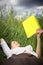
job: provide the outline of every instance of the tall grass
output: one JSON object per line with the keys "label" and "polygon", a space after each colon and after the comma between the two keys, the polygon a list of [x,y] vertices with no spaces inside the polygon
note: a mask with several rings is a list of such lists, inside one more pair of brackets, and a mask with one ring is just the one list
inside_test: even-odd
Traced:
{"label": "tall grass", "polygon": [[[16,18],[14,16],[14,12],[12,11],[8,14],[10,15],[7,15],[4,17],[1,12],[0,21],[0,38],[4,38],[8,45],[10,41],[14,40],[18,41],[21,45],[21,46],[25,46],[31,44],[35,52],[37,43],[36,34],[34,34],[31,38],[27,38],[23,27],[22,24],[22,22]],[[0,47],[0,63],[4,62],[5,59],[6,61],[6,57],[3,52],[1,46]],[[41,16],[36,16],[42,29],[43,29],[43,17]],[[42,45],[41,43],[42,47],[42,52],[43,50],[43,35],[41,35],[41,39]],[[43,58],[43,51],[42,53],[42,60]]]}

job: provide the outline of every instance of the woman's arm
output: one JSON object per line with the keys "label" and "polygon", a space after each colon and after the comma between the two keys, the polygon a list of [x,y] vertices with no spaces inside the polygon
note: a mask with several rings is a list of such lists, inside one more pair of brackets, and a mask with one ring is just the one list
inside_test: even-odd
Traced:
{"label": "woman's arm", "polygon": [[3,51],[7,57],[10,55],[11,55],[11,51],[7,44],[3,38],[0,39],[0,44],[3,50]]}
{"label": "woman's arm", "polygon": [[41,40],[40,37],[42,32],[43,34],[43,30],[39,29],[38,29],[36,33],[37,33],[37,45],[36,52],[39,58],[41,57]]}

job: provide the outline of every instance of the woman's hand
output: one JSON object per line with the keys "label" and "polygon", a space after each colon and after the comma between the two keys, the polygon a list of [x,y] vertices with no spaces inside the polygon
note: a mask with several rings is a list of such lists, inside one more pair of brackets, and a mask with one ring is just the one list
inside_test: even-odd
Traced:
{"label": "woman's hand", "polygon": [[41,29],[37,29],[36,33],[38,37],[39,36],[40,37],[43,32],[43,30]]}
{"label": "woman's hand", "polygon": [[1,37],[0,42],[5,40],[2,38]]}

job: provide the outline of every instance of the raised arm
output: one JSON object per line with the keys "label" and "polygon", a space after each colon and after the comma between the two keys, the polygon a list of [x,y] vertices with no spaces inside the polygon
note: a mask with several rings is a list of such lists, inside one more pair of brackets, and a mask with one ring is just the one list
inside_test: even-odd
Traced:
{"label": "raised arm", "polygon": [[8,58],[10,54],[11,56],[11,51],[7,44],[3,38],[0,39],[0,44],[3,50],[3,51]]}
{"label": "raised arm", "polygon": [[38,29],[36,33],[37,33],[37,43],[36,52],[39,58],[41,57],[41,41],[40,37],[43,32],[43,30],[39,29]]}

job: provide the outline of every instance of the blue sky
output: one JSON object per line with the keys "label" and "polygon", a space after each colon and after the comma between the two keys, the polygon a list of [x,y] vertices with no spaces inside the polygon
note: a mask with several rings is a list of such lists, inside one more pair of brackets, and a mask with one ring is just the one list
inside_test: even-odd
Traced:
{"label": "blue sky", "polygon": [[19,0],[18,5],[21,6],[27,7],[30,8],[30,7],[39,6],[43,5],[43,0]]}

